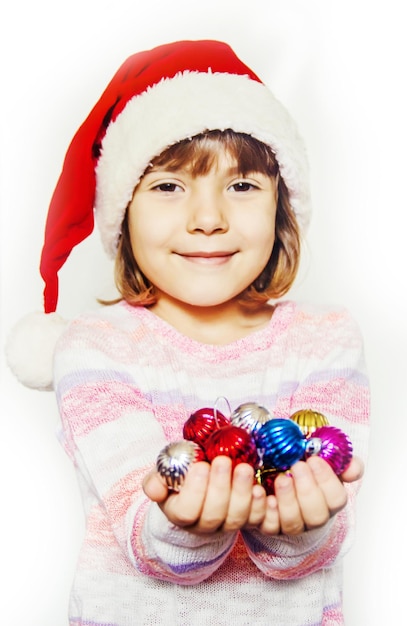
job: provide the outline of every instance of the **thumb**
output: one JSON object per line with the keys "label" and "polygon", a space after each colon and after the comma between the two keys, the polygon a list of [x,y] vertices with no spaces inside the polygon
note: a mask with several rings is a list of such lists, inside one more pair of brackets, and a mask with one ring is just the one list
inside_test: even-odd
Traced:
{"label": "thumb", "polygon": [[358,457],[353,457],[349,465],[341,475],[341,479],[345,482],[353,482],[361,479],[364,473],[364,464],[362,460]]}
{"label": "thumb", "polygon": [[168,496],[168,488],[163,479],[155,470],[154,470],[147,474],[143,481],[142,486],[144,492],[149,499],[155,502],[160,503],[165,501]]}

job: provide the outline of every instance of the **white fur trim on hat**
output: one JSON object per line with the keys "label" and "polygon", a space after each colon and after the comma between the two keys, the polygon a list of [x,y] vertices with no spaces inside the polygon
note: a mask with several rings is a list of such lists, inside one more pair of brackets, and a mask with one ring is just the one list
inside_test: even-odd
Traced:
{"label": "white fur trim on hat", "polygon": [[13,328],[8,337],[6,347],[6,354],[8,365],[19,381],[28,387],[40,390],[52,390],[53,372],[53,357],[56,344],[60,336],[66,327],[66,322],[56,313],[47,314],[40,312],[34,312],[23,317]]}
{"label": "white fur trim on hat", "polygon": [[275,153],[281,173],[289,192],[291,205],[302,230],[307,228],[310,212],[308,166],[304,144],[290,115],[265,85],[246,76],[222,73],[183,72],[170,79],[164,79],[129,101],[120,115],[109,126],[102,143],[102,149],[96,170],[97,177],[95,212],[104,247],[110,257],[114,257],[125,211],[132,197],[134,190],[150,161],[176,142],[208,130],[232,130],[251,135],[271,147]]}

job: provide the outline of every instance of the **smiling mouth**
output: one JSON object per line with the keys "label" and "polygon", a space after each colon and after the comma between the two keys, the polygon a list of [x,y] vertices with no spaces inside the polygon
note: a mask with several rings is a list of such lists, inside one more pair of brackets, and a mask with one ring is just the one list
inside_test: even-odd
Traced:
{"label": "smiling mouth", "polygon": [[175,253],[179,256],[189,262],[197,264],[206,265],[221,265],[226,263],[234,256],[235,252],[225,251],[206,252],[202,251],[196,251],[198,252],[186,253]]}

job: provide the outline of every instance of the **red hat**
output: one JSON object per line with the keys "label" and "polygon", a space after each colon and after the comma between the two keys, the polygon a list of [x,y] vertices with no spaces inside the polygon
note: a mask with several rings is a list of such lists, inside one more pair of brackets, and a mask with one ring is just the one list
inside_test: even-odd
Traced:
{"label": "red hat", "polygon": [[[235,54],[227,44],[210,40],[175,42],[133,55],[121,66],[74,137],[68,149],[60,176],[50,203],[40,267],[45,284],[44,295],[44,310],[47,315],[56,311],[58,298],[58,273],[74,247],[93,232],[95,214],[105,251],[114,258],[125,212],[138,181],[151,160],[170,145],[206,130],[229,129],[248,134],[271,146],[279,163],[280,173],[287,186],[292,207],[302,228],[307,226],[310,211],[307,162],[304,146],[293,121],[286,110],[254,73]],[[9,363],[17,377],[26,385],[37,388],[49,388],[51,381],[39,381],[20,371],[21,356],[12,352],[17,335],[14,331],[8,345]],[[31,331],[27,330],[18,351],[27,343]],[[23,367],[29,368],[29,355]]]}

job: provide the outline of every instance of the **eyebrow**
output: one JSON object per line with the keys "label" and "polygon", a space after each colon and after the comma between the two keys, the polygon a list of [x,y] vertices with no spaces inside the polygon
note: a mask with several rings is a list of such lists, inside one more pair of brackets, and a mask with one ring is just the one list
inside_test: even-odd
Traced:
{"label": "eyebrow", "polygon": [[[147,167],[143,176],[144,176],[150,173],[180,172],[184,172],[188,175],[190,175],[189,168],[172,166],[157,166],[153,165]],[[237,166],[232,166],[224,171],[225,176],[233,176],[242,175],[241,169]],[[245,175],[253,173],[261,173],[254,169],[253,170],[247,171]]]}

